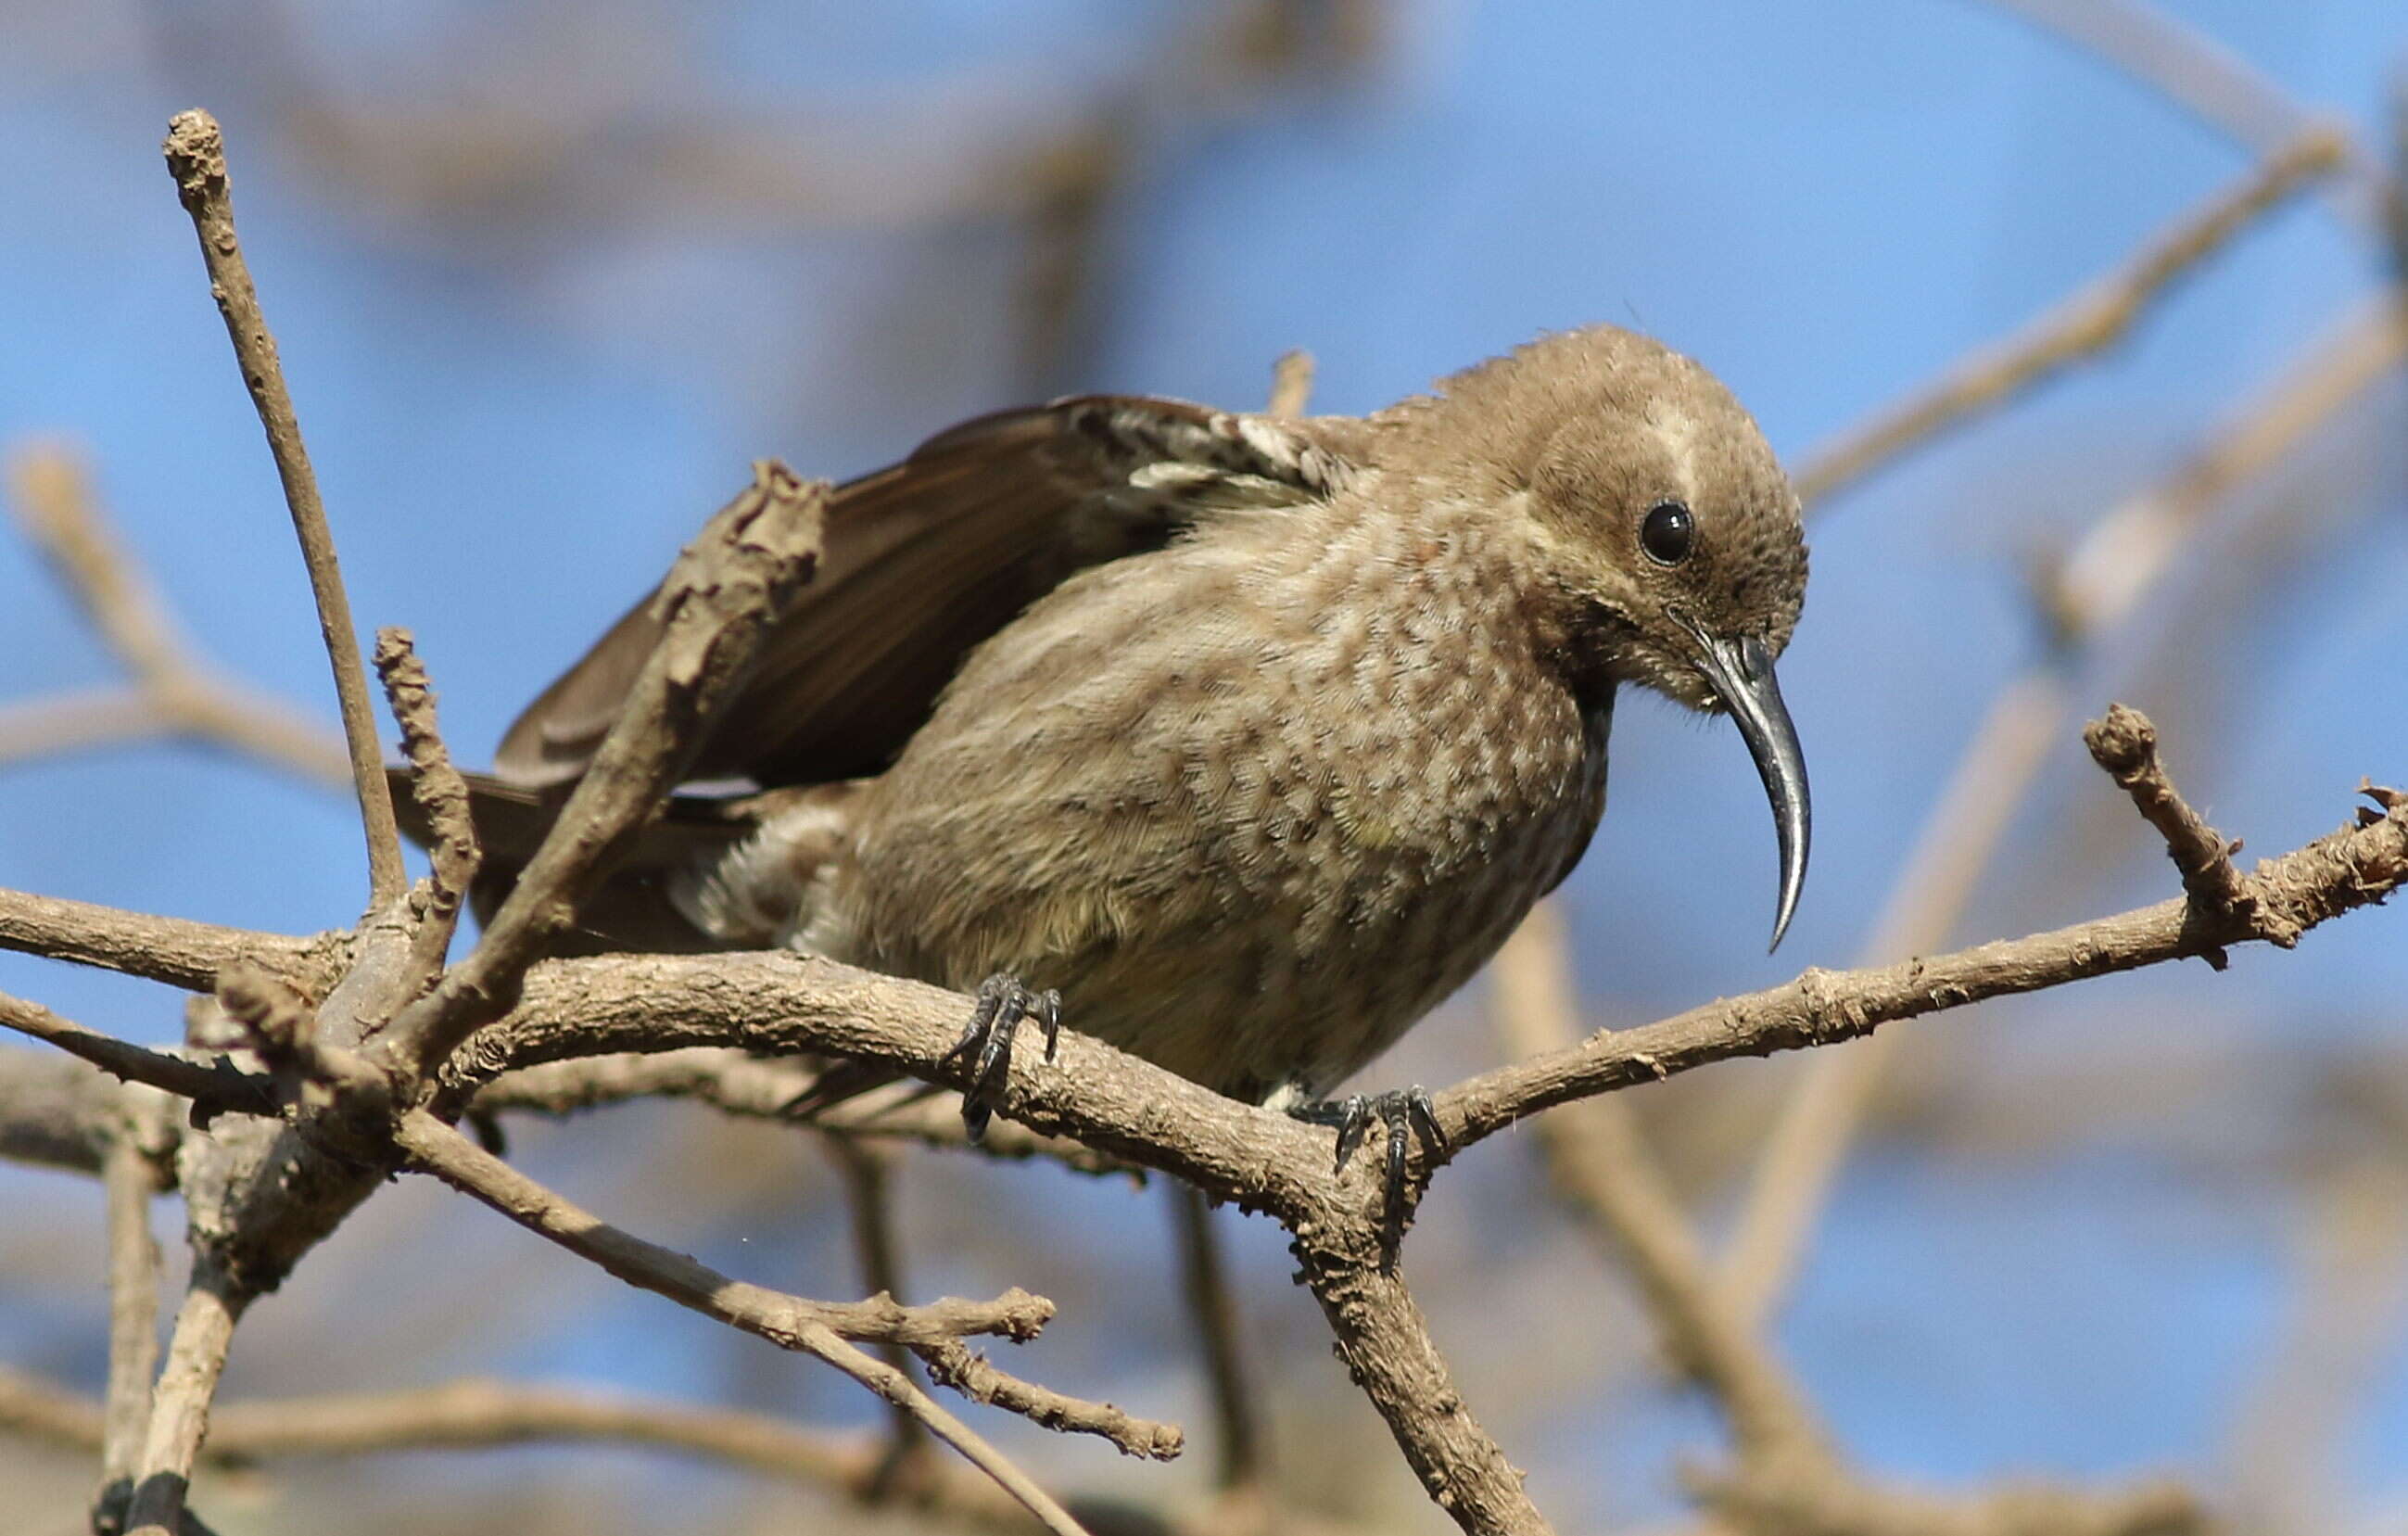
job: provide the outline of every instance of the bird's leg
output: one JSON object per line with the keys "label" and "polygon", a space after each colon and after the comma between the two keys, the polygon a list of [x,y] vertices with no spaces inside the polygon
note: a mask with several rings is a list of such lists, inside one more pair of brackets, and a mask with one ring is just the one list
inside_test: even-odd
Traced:
{"label": "bird's leg", "polygon": [[1426,1088],[1417,1085],[1369,1095],[1355,1094],[1341,1099],[1310,1100],[1294,1105],[1286,1112],[1295,1119],[1337,1129],[1336,1168],[1341,1171],[1354,1150],[1362,1143],[1374,1119],[1386,1127],[1386,1164],[1387,1203],[1392,1213],[1401,1213],[1405,1191],[1409,1129],[1421,1137],[1425,1148],[1433,1153],[1444,1150],[1444,1140],[1436,1120],[1434,1103]]}
{"label": "bird's leg", "polygon": [[975,1056],[974,1075],[963,1101],[963,1122],[972,1141],[982,1137],[993,1115],[994,1084],[1007,1072],[1011,1041],[1021,1022],[1033,1016],[1044,1030],[1047,1061],[1054,1060],[1059,1043],[1061,1000],[1059,991],[1034,992],[1012,974],[997,972],[981,983],[972,1015],[956,1041],[939,1060],[944,1064]]}

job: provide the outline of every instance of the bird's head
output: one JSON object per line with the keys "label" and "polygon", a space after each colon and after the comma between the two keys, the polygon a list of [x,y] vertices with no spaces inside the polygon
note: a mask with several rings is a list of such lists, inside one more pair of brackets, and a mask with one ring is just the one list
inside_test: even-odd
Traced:
{"label": "bird's head", "polygon": [[1808,568],[1798,496],[1755,423],[1734,396],[1699,365],[1640,335],[1600,325],[1548,337],[1449,380],[1430,409],[1453,418],[1459,438],[1477,442],[1486,468],[1525,509],[1538,578],[1576,666],[1592,678],[1645,686],[1692,708],[1730,714],[1756,761],[1772,806],[1781,849],[1781,892],[1773,942],[1784,932],[1802,884],[1809,841],[1810,802],[1803,759],[1773,671],[1799,617]]}

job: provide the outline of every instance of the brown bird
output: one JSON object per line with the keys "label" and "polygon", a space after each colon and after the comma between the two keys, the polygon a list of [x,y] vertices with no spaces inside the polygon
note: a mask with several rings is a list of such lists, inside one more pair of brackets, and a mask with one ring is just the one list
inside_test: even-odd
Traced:
{"label": "brown bird", "polygon": [[[1799,618],[1807,569],[1798,498],[1749,414],[1703,367],[1643,337],[1605,325],[1546,337],[1368,418],[1276,419],[1148,397],[1084,396],[969,421],[832,496],[820,570],[700,749],[696,780],[744,780],[763,792],[717,801],[681,796],[584,917],[592,949],[791,948],[981,995],[963,1045],[988,1082],[1024,1015],[1076,1027],[1224,1093],[1340,1125],[1341,1159],[1375,1113],[1386,1121],[1396,1167],[1420,1091],[1325,1104],[1326,1096],[1472,975],[1584,853],[1604,806],[1608,728],[1617,687],[1635,683],[1736,721],[1771,798],[1782,862],[1775,945],[1795,910],[1807,859],[1810,802],[1802,760],[1772,669]],[[479,799],[494,900],[606,733],[659,631],[639,605],[515,722]],[[814,1104],[881,1080],[837,1068]],[[976,1090],[964,1109],[975,1130],[988,1113]]]}

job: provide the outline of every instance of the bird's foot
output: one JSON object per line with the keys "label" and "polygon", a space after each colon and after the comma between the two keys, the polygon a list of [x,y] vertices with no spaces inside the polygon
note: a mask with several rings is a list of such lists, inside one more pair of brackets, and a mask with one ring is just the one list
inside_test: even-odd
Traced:
{"label": "bird's foot", "polygon": [[1426,1152],[1443,1152],[1446,1143],[1436,1119],[1434,1102],[1426,1087],[1418,1085],[1369,1095],[1356,1094],[1341,1099],[1317,1100],[1297,1104],[1288,1111],[1293,1119],[1337,1129],[1336,1167],[1340,1172],[1375,1121],[1384,1124],[1387,1203],[1391,1215],[1401,1218],[1406,1189],[1409,1131],[1419,1136]]}
{"label": "bird's foot", "polygon": [[989,976],[978,988],[976,1007],[959,1038],[939,1061],[946,1064],[964,1059],[976,1060],[971,1084],[964,1095],[962,1116],[970,1140],[980,1140],[992,1118],[996,1087],[1007,1074],[1011,1043],[1021,1023],[1032,1017],[1044,1030],[1047,1062],[1054,1060],[1059,1041],[1061,1000],[1059,991],[1034,992],[1009,972]]}

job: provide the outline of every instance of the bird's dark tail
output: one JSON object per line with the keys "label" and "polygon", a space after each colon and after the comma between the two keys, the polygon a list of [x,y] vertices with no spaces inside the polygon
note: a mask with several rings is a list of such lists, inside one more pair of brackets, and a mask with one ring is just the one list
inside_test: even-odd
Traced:
{"label": "bird's dark tail", "polygon": [[[727,947],[697,928],[674,901],[672,892],[755,830],[752,802],[681,796],[662,810],[580,908],[578,928],[552,948],[553,955],[616,953],[694,953]],[[542,792],[484,774],[465,774],[482,858],[469,896],[480,923],[491,919],[551,831],[573,785]],[[409,769],[392,766],[387,770],[402,830],[423,848],[434,835],[411,791]]]}

